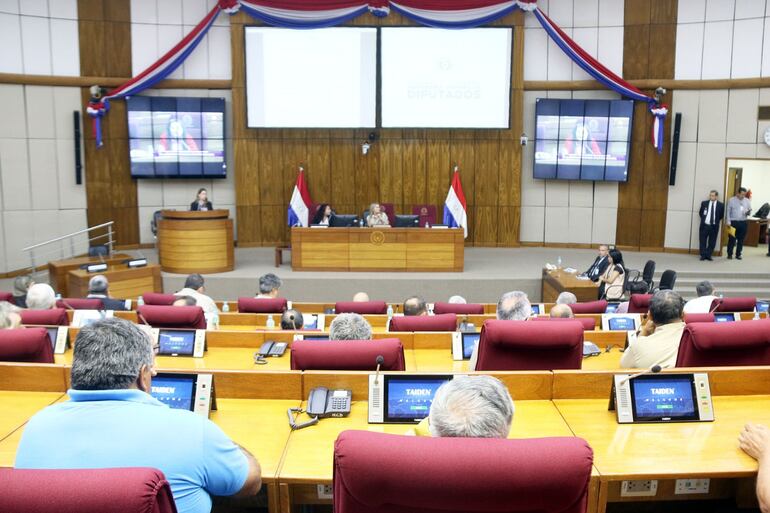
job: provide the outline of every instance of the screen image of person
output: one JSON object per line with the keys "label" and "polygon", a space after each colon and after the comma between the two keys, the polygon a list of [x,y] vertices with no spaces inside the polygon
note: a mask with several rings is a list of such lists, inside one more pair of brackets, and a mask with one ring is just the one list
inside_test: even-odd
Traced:
{"label": "screen image of person", "polygon": [[206,211],[213,210],[212,202],[208,200],[207,191],[205,188],[200,188],[197,193],[196,200],[191,203],[190,208],[191,211]]}
{"label": "screen image of person", "polygon": [[198,145],[186,129],[184,123],[175,117],[170,117],[165,128],[160,137],[158,148],[159,153],[166,152],[195,151],[199,151]]}
{"label": "screen image of person", "polygon": [[322,225],[329,226],[334,215],[332,208],[329,204],[320,204],[312,220],[311,224],[316,225]]}

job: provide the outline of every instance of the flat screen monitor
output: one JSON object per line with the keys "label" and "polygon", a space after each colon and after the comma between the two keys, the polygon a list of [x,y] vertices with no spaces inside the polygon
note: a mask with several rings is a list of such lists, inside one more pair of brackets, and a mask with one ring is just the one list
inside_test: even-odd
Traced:
{"label": "flat screen monitor", "polygon": [[543,312],[540,311],[540,305],[538,304],[531,304],[531,314],[534,315],[539,315]]}
{"label": "flat screen monitor", "polygon": [[385,408],[385,422],[407,423],[418,422],[428,416],[433,399],[438,388],[453,377],[449,376],[403,376],[387,375],[385,382],[384,400]]}
{"label": "flat screen monitor", "polygon": [[135,96],[127,98],[129,145],[131,176],[135,178],[226,178],[224,132],[225,102],[224,98],[166,97]]}
{"label": "flat screen monitor", "polygon": [[536,127],[534,179],[551,179],[626,182],[628,178],[628,161],[630,153],[633,101],[627,100],[579,100],[538,98],[536,102]]}
{"label": "flat screen monitor", "polygon": [[605,313],[614,313],[616,312],[619,305],[619,303],[608,303],[608,304],[605,310]]}
{"label": "flat screen monitor", "polygon": [[304,335],[302,340],[329,340],[329,335]]}
{"label": "flat screen monitor", "polygon": [[419,226],[419,215],[400,215],[396,214],[395,217],[394,227],[414,227]]}
{"label": "flat screen monitor", "polygon": [[52,346],[52,350],[55,350],[57,340],[58,332],[58,327],[45,327],[46,330]]}
{"label": "flat screen monitor", "polygon": [[193,411],[194,400],[196,385],[196,376],[185,374],[159,374],[152,379],[151,390],[152,397],[172,408]]}
{"label": "flat screen monitor", "polygon": [[159,350],[159,355],[176,355],[193,356],[196,334],[196,330],[171,330],[161,329],[158,336]]}
{"label": "flat screen monitor", "polygon": [[619,316],[617,317],[612,317],[608,319],[609,330],[626,331],[636,330],[635,318],[631,317],[623,317]]}
{"label": "flat screen monitor", "polygon": [[480,333],[462,333],[463,359],[470,359],[472,355],[473,351],[478,344],[480,339]]}
{"label": "flat screen monitor", "polygon": [[355,226],[358,219],[357,215],[334,215],[330,220],[330,227],[346,227]]}
{"label": "flat screen monitor", "polygon": [[770,302],[764,301],[758,301],[756,304],[756,311],[761,313],[762,312],[767,313],[768,311],[770,306]]}
{"label": "flat screen monitor", "polygon": [[714,321],[717,322],[734,322],[736,319],[734,313],[715,313],[714,316]]}
{"label": "flat screen monitor", "polygon": [[696,391],[692,375],[651,375],[649,376],[641,376],[630,381],[634,418],[636,422],[668,420],[699,420]]}

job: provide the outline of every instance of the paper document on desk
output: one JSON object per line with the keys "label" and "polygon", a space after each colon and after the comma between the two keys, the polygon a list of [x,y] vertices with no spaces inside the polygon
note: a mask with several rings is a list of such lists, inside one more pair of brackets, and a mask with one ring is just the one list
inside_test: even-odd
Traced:
{"label": "paper document on desk", "polygon": [[579,280],[589,281],[590,279],[590,278],[586,276],[579,275],[575,277]]}

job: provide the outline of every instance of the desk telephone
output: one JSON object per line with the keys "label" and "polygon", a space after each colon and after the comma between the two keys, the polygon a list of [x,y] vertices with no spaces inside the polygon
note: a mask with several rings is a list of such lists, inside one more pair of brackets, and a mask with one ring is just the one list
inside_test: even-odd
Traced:
{"label": "desk telephone", "polygon": [[344,417],[350,415],[352,394],[350,390],[341,389],[337,390],[330,390],[323,387],[319,387],[311,390],[309,395],[305,412],[312,419],[303,423],[297,424],[293,414],[294,412],[301,413],[304,411],[300,408],[289,408],[287,412],[290,426],[293,430],[300,429],[316,424],[320,418],[335,417]]}
{"label": "desk telephone", "polygon": [[254,358],[255,364],[267,364],[265,357],[278,357],[283,356],[289,343],[285,342],[267,341],[261,345],[260,349],[255,353]]}

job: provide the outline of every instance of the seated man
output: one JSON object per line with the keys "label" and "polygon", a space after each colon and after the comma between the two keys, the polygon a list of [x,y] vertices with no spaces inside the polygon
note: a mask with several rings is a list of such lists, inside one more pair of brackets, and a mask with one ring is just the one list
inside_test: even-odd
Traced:
{"label": "seated man", "polygon": [[35,283],[28,289],[26,300],[27,308],[35,310],[44,310],[56,308],[56,296],[52,287],[45,283]]}
{"label": "seated man", "polygon": [[177,296],[175,300],[173,301],[172,306],[197,306],[197,302],[195,298],[191,296]]}
{"label": "seated man", "polygon": [[295,309],[288,309],[283,312],[281,317],[280,324],[282,330],[299,330],[303,328],[304,322],[303,316],[301,312]]}
{"label": "seated man", "polygon": [[205,294],[204,278],[199,274],[195,273],[188,276],[185,281],[184,288],[174,294],[178,296],[189,296],[195,298],[196,302],[196,305],[202,307],[205,314],[214,314],[219,312],[215,302],[210,297]]}
{"label": "seated man", "polygon": [[567,291],[565,291],[560,293],[555,302],[556,305],[560,305],[565,304],[565,305],[574,304],[578,302],[575,294]]}
{"label": "seated man", "polygon": [[551,308],[550,313],[550,318],[575,318],[571,308],[566,304],[558,304]]}
{"label": "seated man", "polygon": [[369,302],[370,300],[368,294],[365,292],[359,292],[355,294],[353,298],[353,302]]}
{"label": "seated man", "polygon": [[637,340],[627,347],[620,361],[621,368],[650,368],[658,364],[663,368],[675,366],[680,342],[685,325],[682,318],[684,302],[679,294],[670,290],[663,290],[654,294],[650,301],[648,320],[639,331]]}
{"label": "seated man", "polygon": [[15,305],[21,308],[27,308],[26,301],[26,296],[30,287],[35,284],[35,283],[31,276],[27,275],[22,275],[15,278],[14,283],[14,289],[13,296]]}
{"label": "seated man", "polygon": [[276,275],[272,273],[267,273],[259,278],[259,292],[255,298],[261,298],[270,299],[277,298],[279,294],[279,290],[282,285],[282,280]]}
{"label": "seated man", "polygon": [[715,294],[714,286],[708,281],[705,280],[700,282],[696,285],[696,291],[697,297],[688,301],[684,306],[683,312],[687,314],[696,313],[710,313],[711,311],[713,301],[718,298]]}
{"label": "seated man", "polygon": [[448,303],[453,304],[467,304],[467,302],[465,298],[459,295],[453,295],[448,299]]}
{"label": "seated man", "polygon": [[215,423],[193,412],[170,408],[150,396],[154,364],[153,346],[150,338],[137,326],[124,320],[114,318],[99,321],[81,329],[77,335],[71,371],[70,401],[49,406],[32,417],[26,425],[16,455],[15,468],[33,469],[107,468],[114,467],[151,467],[161,470],[169,482],[179,513],[202,513],[211,511],[211,495],[248,497],[258,493],[261,486],[260,466],[251,454],[231,441]]}
{"label": "seated man", "polygon": [[109,297],[108,289],[109,285],[107,278],[102,275],[95,275],[89,281],[89,294],[87,295],[87,299],[99,299],[101,300],[105,310],[123,311],[127,310],[125,300],[113,299]]}
{"label": "seated man", "polygon": [[[496,316],[498,320],[526,321],[532,314],[531,304],[526,293],[519,291],[512,291],[503,294],[498,302]],[[474,348],[469,363],[469,370],[475,371],[478,357],[478,343]]]}
{"label": "seated man", "polygon": [[16,306],[3,300],[0,304],[0,329],[13,329],[18,328],[21,324],[21,317],[19,313],[20,309]]}
{"label": "seated man", "polygon": [[415,428],[415,434],[439,437],[508,438],[514,413],[514,403],[505,385],[499,379],[486,375],[458,375],[452,380],[444,384],[436,392],[430,410],[429,416]]}
{"label": "seated man", "polygon": [[428,315],[427,304],[426,306],[425,300],[418,296],[413,296],[404,301],[403,310],[404,316],[419,316]]}
{"label": "seated man", "polygon": [[739,443],[742,450],[758,462],[758,470],[756,482],[756,492],[760,511],[764,513],[770,511],[770,462],[767,457],[770,457],[770,430],[764,425],[748,423],[739,436]]}
{"label": "seated man", "polygon": [[366,319],[358,313],[344,313],[336,316],[329,326],[329,340],[372,340],[372,328]]}

